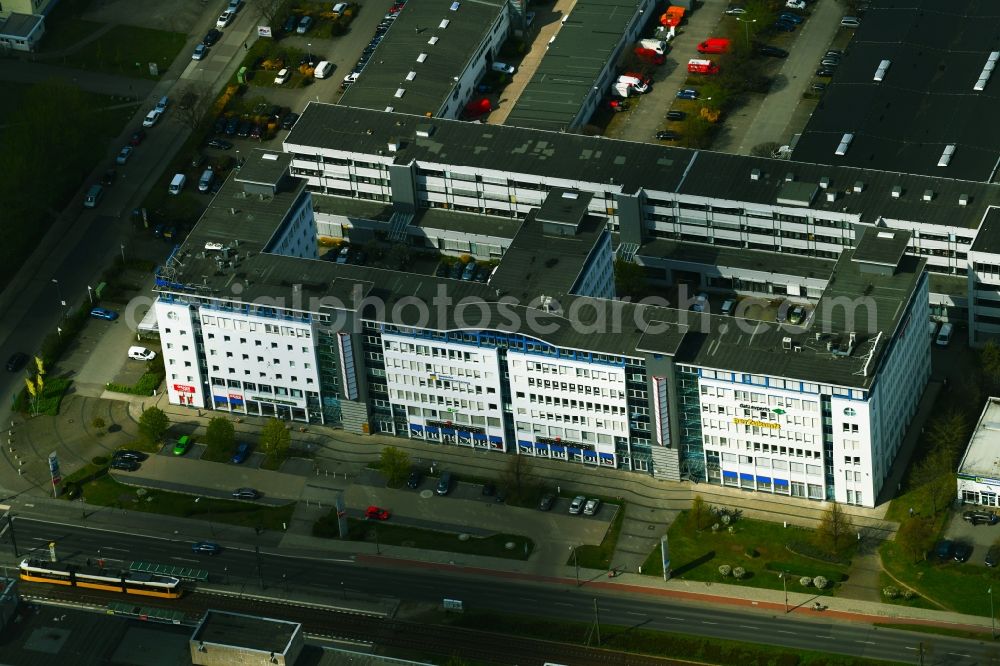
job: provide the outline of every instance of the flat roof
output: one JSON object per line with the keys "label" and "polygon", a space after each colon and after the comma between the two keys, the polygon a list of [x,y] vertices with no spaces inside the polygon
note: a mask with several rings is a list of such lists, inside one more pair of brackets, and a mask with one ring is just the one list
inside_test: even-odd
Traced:
{"label": "flat roof", "polygon": [[224,611],[208,610],[192,636],[191,641],[208,643],[277,654],[285,654],[295,633],[300,630],[301,625],[295,622],[259,617]]}
{"label": "flat roof", "polygon": [[[999,50],[995,28],[1000,15],[994,2],[978,0],[911,0],[871,3],[842,60],[793,151],[795,160],[907,172],[943,178],[995,182],[1000,152],[1000,128],[994,122],[983,122],[1000,114],[1000,72],[995,72],[981,92],[974,89],[991,53]],[[854,135],[845,155],[835,154],[845,134]],[[938,166],[948,145],[953,147],[947,166]]]}
{"label": "flat roof", "polygon": [[[477,49],[488,36],[496,21],[507,8],[506,0],[477,0],[443,1],[418,0],[406,3],[381,41],[358,78],[347,90],[339,104],[382,110],[390,107],[399,112],[436,115],[443,105],[472,59],[479,56]],[[365,11],[382,11],[367,6]],[[398,90],[405,91],[397,97]]]}
{"label": "flat roof", "polygon": [[44,21],[44,17],[39,15],[27,14],[12,12],[0,26],[0,34],[14,38],[26,38]]}
{"label": "flat roof", "polygon": [[661,258],[673,261],[761,272],[787,274],[824,280],[828,280],[836,265],[836,260],[808,256],[688,242],[657,238],[644,243],[637,253],[637,257]]}
{"label": "flat roof", "polygon": [[[576,128],[575,120],[609,62],[615,60],[626,29],[642,6],[653,7],[649,0],[578,0],[558,29],[554,41],[549,44],[535,73],[527,84],[504,122],[508,125],[556,131],[568,131]],[[602,98],[609,91],[600,91]]]}
{"label": "flat roof", "polygon": [[[609,184],[629,194],[644,189],[701,197],[723,207],[726,201],[737,202],[741,209],[752,210],[755,204],[786,208],[791,215],[795,210],[843,213],[870,225],[895,219],[976,229],[990,205],[1000,205],[1000,188],[996,185],[875,170],[735,155],[517,127],[479,124],[310,102],[284,142],[285,151],[308,155],[328,151],[377,155],[385,153],[388,140],[404,138],[391,160],[401,165],[416,160],[427,165],[445,165],[491,172],[503,171],[550,179],[552,187],[572,182]],[[778,202],[789,173],[795,181],[817,184],[816,194],[807,205]],[[417,125],[432,126],[431,136],[417,136]],[[928,202],[923,195],[929,189],[935,194]],[[958,205],[961,194],[967,197],[966,205]],[[853,191],[860,182],[861,192]],[[898,185],[899,196],[892,195]]]}
{"label": "flat roof", "polygon": [[959,465],[958,473],[974,477],[983,477],[996,480],[1000,478],[1000,398],[989,397]]}
{"label": "flat roof", "polygon": [[1000,254],[1000,208],[991,208],[985,217],[981,226],[971,247],[971,251],[992,254]]}
{"label": "flat roof", "polygon": [[508,239],[514,238],[521,226],[521,220],[433,208],[421,208],[416,211],[412,224],[427,230],[449,230],[471,235]]}
{"label": "flat roof", "polygon": [[868,227],[863,230],[862,235],[855,248],[854,255],[854,261],[894,267],[898,265],[905,252],[911,237],[909,231],[879,227]]}

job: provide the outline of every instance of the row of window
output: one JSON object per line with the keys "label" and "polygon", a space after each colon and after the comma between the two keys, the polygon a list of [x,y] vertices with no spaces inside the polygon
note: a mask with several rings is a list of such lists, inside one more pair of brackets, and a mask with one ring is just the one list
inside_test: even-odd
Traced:
{"label": "row of window", "polygon": [[[618,415],[624,415],[626,410],[623,406],[583,401],[578,401],[574,399],[561,398],[550,394],[527,393],[527,400],[533,404],[559,406],[571,409],[582,409]],[[601,388],[601,397],[615,398],[622,399],[621,392]],[[526,394],[518,392],[517,397],[523,399]],[[614,393],[619,394],[614,396],[605,394]]]}
{"label": "row of window", "polygon": [[[573,429],[547,425],[517,421],[516,428],[519,433],[526,434],[530,433],[536,436],[565,439],[571,442],[580,442],[613,445],[613,436],[602,433],[597,433],[584,430]],[[621,428],[614,428],[620,431]]]}
{"label": "row of window", "polygon": [[483,360],[480,354],[462,350],[434,347],[428,345],[407,343],[389,340],[384,342],[386,351],[395,351],[414,354],[421,356],[429,356],[469,362],[479,362]]}
{"label": "row of window", "polygon": [[[796,473],[803,473],[813,476],[822,475],[822,465],[805,463],[778,459],[774,459],[733,454],[720,451],[719,456],[723,462],[746,465],[755,465],[757,469],[771,469]],[[818,452],[799,451],[795,457],[811,457],[819,460]],[[811,456],[804,456],[805,453],[818,454]],[[705,451],[707,455],[714,452]]]}
{"label": "row of window", "polygon": [[435,373],[436,375],[453,376],[474,379],[479,379],[484,378],[488,380],[492,380],[495,374],[491,372],[482,373],[480,370],[458,366],[448,366],[437,364],[433,364],[390,357],[384,360],[387,368],[395,368],[417,372]]}
{"label": "row of window", "polygon": [[299,398],[304,397],[304,393],[301,389],[283,387],[274,385],[249,382],[241,382],[237,380],[227,380],[218,377],[214,377],[210,380],[213,386],[224,386],[230,388],[240,388],[246,391],[253,391],[262,394],[281,396],[287,396]]}
{"label": "row of window", "polygon": [[493,403],[485,403],[477,401],[450,397],[437,394],[430,394],[399,390],[394,390],[390,392],[395,399],[432,405],[434,404],[470,410],[483,411],[487,409],[494,410],[499,410],[498,405]]}
{"label": "row of window", "polygon": [[312,333],[309,329],[266,323],[260,323],[239,319],[233,319],[206,314],[202,314],[202,321],[203,325],[216,326],[220,329],[253,332],[261,332],[289,337],[310,338]]}

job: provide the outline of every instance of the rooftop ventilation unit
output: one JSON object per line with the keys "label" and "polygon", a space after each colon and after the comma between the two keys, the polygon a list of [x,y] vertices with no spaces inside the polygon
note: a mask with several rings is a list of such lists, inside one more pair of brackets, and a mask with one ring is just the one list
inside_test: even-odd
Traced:
{"label": "rooftop ventilation unit", "polygon": [[791,337],[783,337],[782,340],[782,345],[783,349],[788,350],[790,350],[792,345],[792,341]]}
{"label": "rooftop ventilation unit", "polygon": [[419,63],[424,63],[427,58],[427,54],[425,53],[421,53],[417,56],[416,61]]}
{"label": "rooftop ventilation unit", "polygon": [[448,19],[443,19],[440,23],[438,27],[440,29],[446,29],[448,26],[450,22]]}
{"label": "rooftop ventilation unit", "polygon": [[974,91],[983,91],[1000,57],[1000,51],[991,52],[977,81],[974,87]]}
{"label": "rooftop ventilation unit", "polygon": [[837,198],[837,192],[833,190],[828,190],[826,193],[826,200],[829,202],[835,202]]}
{"label": "rooftop ventilation unit", "polygon": [[924,202],[928,202],[932,201],[934,197],[934,193],[932,189],[928,189],[924,191],[922,198]]}
{"label": "rooftop ventilation unit", "polygon": [[794,173],[790,172],[786,173],[785,178],[784,177],[785,182],[793,182],[795,178],[794,177]]}
{"label": "rooftop ventilation unit", "polygon": [[394,96],[394,97],[398,98],[402,98],[405,93],[406,92],[404,88],[400,88],[395,91]]}
{"label": "rooftop ventilation unit", "polygon": [[460,3],[456,1],[451,4],[450,9],[452,11],[456,11],[460,8]]}
{"label": "rooftop ventilation unit", "polygon": [[897,199],[901,197],[902,191],[902,187],[898,185],[893,186],[891,193],[892,198],[896,198]]}
{"label": "rooftop ventilation unit", "polygon": [[954,153],[956,149],[956,144],[947,144],[937,164],[939,167],[943,167],[948,166]]}
{"label": "rooftop ventilation unit", "polygon": [[416,75],[416,71],[409,71],[405,78],[406,78],[407,81],[411,81],[415,79]]}
{"label": "rooftop ventilation unit", "polygon": [[388,143],[388,148],[389,152],[397,152],[399,148],[400,143],[398,139],[394,139]]}
{"label": "rooftop ventilation unit", "polygon": [[440,39],[436,36],[431,36],[427,43],[430,45],[432,45],[436,44],[439,40]]}
{"label": "rooftop ventilation unit", "polygon": [[753,181],[758,181],[760,180],[761,172],[759,169],[752,169],[750,173],[750,179]]}
{"label": "rooftop ventilation unit", "polygon": [[845,133],[842,138],[835,152],[835,155],[840,156],[844,156],[849,148],[850,144],[853,139],[853,133]]}
{"label": "rooftop ventilation unit", "polygon": [[863,192],[865,185],[863,181],[856,181],[853,186],[853,193],[859,193]]}
{"label": "rooftop ventilation unit", "polygon": [[387,106],[384,110],[385,112],[390,113],[394,111],[394,107],[392,106]]}
{"label": "rooftop ventilation unit", "polygon": [[823,189],[827,189],[829,187],[830,183],[830,178],[825,176],[820,178],[819,183],[819,187]]}
{"label": "rooftop ventilation unit", "polygon": [[416,127],[416,136],[423,138],[428,138],[434,133],[435,127],[429,124],[423,124]]}
{"label": "rooftop ventilation unit", "polygon": [[967,206],[969,201],[969,195],[967,194],[960,194],[958,200],[959,205],[962,206]]}
{"label": "rooftop ventilation unit", "polygon": [[877,82],[882,82],[891,64],[891,61],[887,59],[881,61],[875,73],[873,81]]}

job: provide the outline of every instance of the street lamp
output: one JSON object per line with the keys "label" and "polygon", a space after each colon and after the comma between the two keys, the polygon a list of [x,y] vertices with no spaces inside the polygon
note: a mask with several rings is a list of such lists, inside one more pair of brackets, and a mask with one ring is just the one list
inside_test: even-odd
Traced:
{"label": "street lamp", "polygon": [[93,292],[92,288],[89,284],[87,287],[88,293],[88,297],[91,304],[93,304],[94,300],[93,299]]}
{"label": "street lamp", "polygon": [[788,600],[786,579],[787,577],[787,572],[783,571],[779,574],[779,578],[782,580],[784,596],[784,611],[786,615],[788,612]]}
{"label": "street lamp", "polygon": [[125,262],[125,246],[124,242],[120,242],[120,247],[122,258],[123,265]]}
{"label": "street lamp", "polygon": [[992,586],[988,590],[989,598],[990,596],[991,634],[993,639],[996,640],[996,631],[994,609],[993,603]]}
{"label": "street lamp", "polygon": [[749,23],[756,23],[758,19],[750,19],[750,20],[737,17],[737,21],[744,23],[745,30],[746,44],[748,49],[750,47],[749,34]]}
{"label": "street lamp", "polygon": [[65,302],[62,295],[61,291],[61,287],[59,281],[55,278],[51,278],[51,282],[56,285],[58,299],[61,306],[65,306]]}

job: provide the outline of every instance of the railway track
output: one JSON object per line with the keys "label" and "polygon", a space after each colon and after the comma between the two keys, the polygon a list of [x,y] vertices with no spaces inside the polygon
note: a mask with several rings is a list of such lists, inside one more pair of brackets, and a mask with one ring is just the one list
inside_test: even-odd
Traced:
{"label": "railway track", "polygon": [[539,666],[546,662],[584,666],[682,666],[688,662],[506,635],[499,626],[495,632],[421,623],[311,606],[282,603],[248,597],[192,592],[179,599],[168,601],[47,585],[21,581],[21,594],[37,601],[50,601],[73,605],[104,608],[112,601],[126,601],[136,606],[161,608],[183,613],[187,622],[194,625],[207,610],[224,610],[254,614],[301,623],[307,634],[368,645],[378,652],[390,649],[396,654],[436,655],[445,658],[453,656],[500,666]]}

